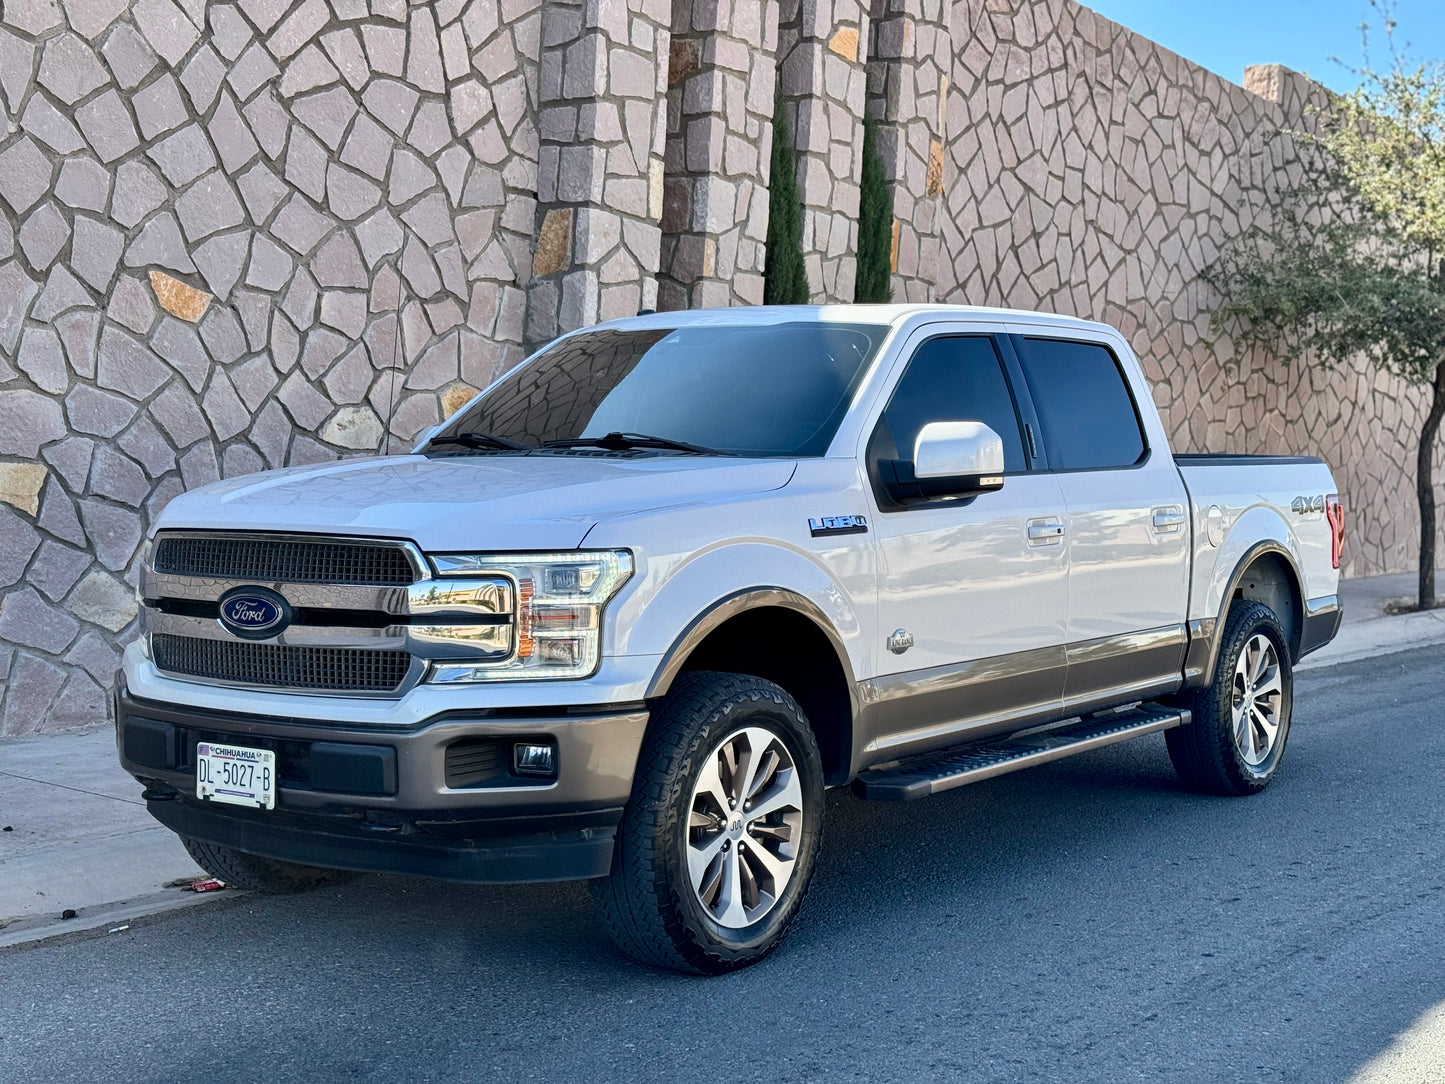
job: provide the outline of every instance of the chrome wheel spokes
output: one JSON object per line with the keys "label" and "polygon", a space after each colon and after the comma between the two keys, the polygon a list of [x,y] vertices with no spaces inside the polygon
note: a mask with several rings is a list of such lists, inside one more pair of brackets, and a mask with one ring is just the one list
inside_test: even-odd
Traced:
{"label": "chrome wheel spokes", "polygon": [[700,903],[712,919],[727,928],[743,928],[759,920],[773,908],[793,875],[802,828],[802,790],[794,760],[779,737],[762,727],[745,727],[727,736],[706,758],[691,796],[686,844],[689,880]]}
{"label": "chrome wheel spokes", "polygon": [[1261,633],[1257,633],[1247,641],[1236,664],[1231,705],[1234,740],[1245,763],[1256,768],[1266,761],[1273,752],[1280,733],[1283,690],[1280,661],[1273,642]]}

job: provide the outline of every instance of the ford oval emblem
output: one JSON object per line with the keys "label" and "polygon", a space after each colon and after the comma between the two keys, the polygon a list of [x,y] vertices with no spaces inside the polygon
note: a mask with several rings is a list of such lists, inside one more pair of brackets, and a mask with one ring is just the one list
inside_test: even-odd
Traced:
{"label": "ford oval emblem", "polygon": [[227,629],[239,637],[256,639],[274,637],[291,622],[291,610],[285,599],[274,591],[258,587],[243,587],[232,590],[222,597],[219,604],[219,620]]}

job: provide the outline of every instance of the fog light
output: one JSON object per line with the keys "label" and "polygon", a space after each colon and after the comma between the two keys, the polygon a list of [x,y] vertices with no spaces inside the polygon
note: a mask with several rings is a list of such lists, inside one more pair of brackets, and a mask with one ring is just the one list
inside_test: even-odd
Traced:
{"label": "fog light", "polygon": [[515,743],[513,749],[513,757],[514,773],[521,775],[555,777],[556,773],[556,762],[555,747],[549,743]]}

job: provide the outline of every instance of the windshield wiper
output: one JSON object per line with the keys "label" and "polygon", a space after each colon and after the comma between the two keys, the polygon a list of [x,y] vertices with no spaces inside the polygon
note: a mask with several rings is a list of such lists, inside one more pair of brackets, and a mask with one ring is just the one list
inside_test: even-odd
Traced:
{"label": "windshield wiper", "polygon": [[734,456],[734,453],[664,437],[635,433],[612,432],[600,437],[584,437],[544,441],[541,447],[548,448],[597,447],[609,450],[620,451],[649,448],[681,451],[699,455],[718,456]]}
{"label": "windshield wiper", "polygon": [[476,431],[474,432],[462,432],[435,436],[428,441],[428,446],[446,444],[454,444],[473,449],[520,451],[529,451],[534,450],[529,445],[487,433]]}

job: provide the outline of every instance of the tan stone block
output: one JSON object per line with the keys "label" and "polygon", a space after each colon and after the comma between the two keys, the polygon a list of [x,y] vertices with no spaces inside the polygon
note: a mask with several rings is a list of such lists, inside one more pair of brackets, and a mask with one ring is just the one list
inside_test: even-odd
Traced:
{"label": "tan stone block", "polygon": [[538,233],[537,244],[533,259],[532,274],[537,277],[555,274],[571,265],[575,214],[573,208],[556,208],[547,212]]}
{"label": "tan stone block", "polygon": [[701,59],[700,44],[696,39],[673,38],[670,43],[669,61],[667,79],[668,87],[674,87],[701,70]]}
{"label": "tan stone block", "polygon": [[211,294],[193,287],[161,271],[153,270],[150,274],[150,283],[157,299],[163,308],[179,319],[194,323],[200,320],[205,313],[212,298]]}
{"label": "tan stone block", "polygon": [[0,463],[0,501],[34,516],[38,514],[40,493],[49,474],[45,465],[34,463]]}
{"label": "tan stone block", "polygon": [[442,392],[440,398],[443,418],[449,418],[464,406],[475,395],[477,390],[468,384],[459,382],[451,385]]}
{"label": "tan stone block", "polygon": [[830,51],[847,61],[856,62],[858,58],[859,40],[859,33],[857,27],[843,26],[836,29],[832,36],[828,39],[827,47]]}

